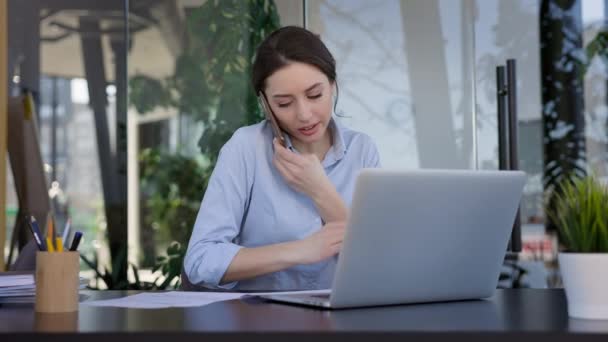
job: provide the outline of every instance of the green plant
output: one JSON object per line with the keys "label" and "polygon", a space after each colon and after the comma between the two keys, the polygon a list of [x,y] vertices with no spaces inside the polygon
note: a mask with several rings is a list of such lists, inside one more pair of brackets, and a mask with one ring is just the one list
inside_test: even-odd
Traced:
{"label": "green plant", "polygon": [[[82,261],[95,272],[95,276],[96,282],[95,286],[88,286],[92,289],[100,289],[99,281],[103,282],[107,289],[149,290],[164,290],[171,287],[175,289],[179,289],[181,281],[180,277],[183,260],[187,249],[177,242],[172,242],[166,251],[167,255],[158,256],[154,267],[152,273],[160,271],[160,274],[155,277],[153,281],[145,281],[140,279],[140,270],[132,263],[128,264],[133,273],[134,281],[122,281],[117,278],[117,273],[112,271],[114,268],[101,267],[98,262],[97,254],[94,253],[92,259],[83,254],[79,255]],[[121,249],[121,257],[124,257],[125,251]]]}
{"label": "green plant", "polygon": [[182,244],[187,243],[191,234],[202,197],[202,192],[206,187],[211,170],[203,165],[202,161],[178,153],[176,154],[154,149],[144,149],[140,155],[140,184],[145,206],[148,210],[144,223],[153,227],[158,235],[156,241],[176,241]]}
{"label": "green plant", "polygon": [[549,216],[557,226],[559,239],[568,252],[581,253],[608,253],[608,189],[594,175],[582,177],[566,177],[559,185],[552,196],[553,204],[547,212]]}
{"label": "green plant", "polygon": [[175,241],[173,241],[166,250],[167,256],[158,256],[155,267],[153,268],[153,272],[160,271],[165,281],[156,286],[160,288],[166,288],[173,282],[175,288],[179,288],[181,281],[180,276],[187,247],[187,245],[183,245]]}
{"label": "green plant", "polygon": [[157,79],[140,73],[130,79],[130,101],[141,114],[148,113],[156,107],[176,108],[179,113],[203,124],[204,130],[198,141],[199,148],[211,162],[213,166],[219,150],[237,128],[261,121],[264,117],[257,103],[257,98],[250,81],[251,70],[255,54],[256,48],[269,33],[280,27],[278,13],[273,0],[224,0],[222,1],[207,1],[188,15],[187,22],[187,47],[177,59],[174,74],[164,79]]}

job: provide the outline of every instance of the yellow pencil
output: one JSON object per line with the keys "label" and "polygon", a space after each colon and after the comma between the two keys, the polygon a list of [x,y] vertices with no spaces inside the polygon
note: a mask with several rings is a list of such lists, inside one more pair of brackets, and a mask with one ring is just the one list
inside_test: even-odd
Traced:
{"label": "yellow pencil", "polygon": [[58,252],[62,252],[64,251],[63,246],[62,238],[57,237],[55,240],[56,242],[56,251]]}
{"label": "yellow pencil", "polygon": [[53,217],[51,213],[49,213],[47,217],[47,238],[50,238],[52,243],[53,251],[57,251],[58,250],[56,244],[55,246],[56,240],[55,228],[54,226]]}
{"label": "yellow pencil", "polygon": [[47,237],[46,239],[47,243],[47,248],[48,252],[55,252],[55,250],[54,246],[52,242],[52,238],[51,237]]}

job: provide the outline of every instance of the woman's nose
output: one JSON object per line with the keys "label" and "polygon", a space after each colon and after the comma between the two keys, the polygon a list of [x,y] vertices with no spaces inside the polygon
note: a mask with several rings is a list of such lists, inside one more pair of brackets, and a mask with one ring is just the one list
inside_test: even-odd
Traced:
{"label": "woman's nose", "polygon": [[296,108],[296,116],[298,120],[304,122],[308,122],[312,117],[312,112],[310,106],[303,101],[298,101],[298,104]]}

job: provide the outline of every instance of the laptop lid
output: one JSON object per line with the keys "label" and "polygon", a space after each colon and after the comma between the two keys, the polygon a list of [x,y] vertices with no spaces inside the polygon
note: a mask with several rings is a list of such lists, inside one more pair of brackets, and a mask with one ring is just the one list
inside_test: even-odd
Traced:
{"label": "laptop lid", "polygon": [[335,273],[330,302],[333,308],[360,306],[487,298],[494,293],[525,181],[525,173],[520,171],[423,170],[409,171],[394,171],[379,169],[365,169],[358,174],[346,235]]}

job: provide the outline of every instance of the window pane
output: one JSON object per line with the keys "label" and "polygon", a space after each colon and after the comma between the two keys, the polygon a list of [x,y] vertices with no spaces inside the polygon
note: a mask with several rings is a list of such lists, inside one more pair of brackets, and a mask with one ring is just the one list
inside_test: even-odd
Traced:
{"label": "window pane", "polygon": [[[520,207],[523,248],[522,259],[534,258],[544,248],[548,258],[551,258],[551,241],[544,235],[543,210],[543,148],[542,135],[540,71],[539,3],[535,0],[499,1],[474,1],[477,14],[475,22],[475,46],[477,101],[477,124],[479,169],[498,169],[498,126],[497,115],[496,70],[497,66],[506,66],[506,59],[516,59],[517,90],[518,142],[519,168],[527,173],[528,177]],[[545,242],[550,243],[547,250]]]}
{"label": "window pane", "polygon": [[346,125],[369,134],[378,145],[383,166],[402,168],[474,168],[472,77],[472,27],[469,10],[463,1],[383,1],[379,2],[359,1],[309,0],[308,5],[309,28],[320,34],[337,61],[340,96],[338,108]]}
{"label": "window pane", "polygon": [[[79,249],[82,255],[92,260],[97,257],[101,266],[110,268],[113,260],[121,260],[120,253],[127,248],[122,237],[126,237],[126,186],[122,186],[122,179],[126,179],[126,139],[122,125],[124,118],[119,109],[120,99],[124,99],[126,89],[116,90],[125,65],[125,21],[124,0],[112,0],[98,3],[88,2],[51,2],[9,1],[9,51],[10,91],[13,97],[27,91],[33,94],[37,116],[38,139],[44,168],[39,172],[46,185],[34,191],[37,195],[48,199],[57,228],[61,233],[68,218],[72,221],[72,231],[83,230],[84,236]],[[21,209],[35,215],[38,221],[44,224],[48,214],[35,205],[27,205]],[[126,278],[126,257],[116,264],[112,271]],[[27,228],[19,236],[21,245],[30,237]],[[21,173],[33,164],[11,165]],[[32,130],[27,133],[33,136],[36,132]],[[92,271],[83,264],[83,270]]]}

